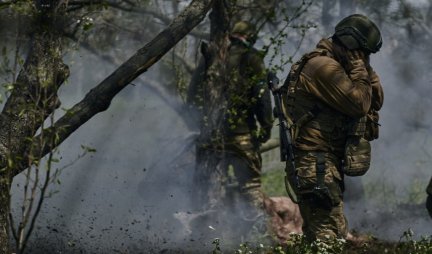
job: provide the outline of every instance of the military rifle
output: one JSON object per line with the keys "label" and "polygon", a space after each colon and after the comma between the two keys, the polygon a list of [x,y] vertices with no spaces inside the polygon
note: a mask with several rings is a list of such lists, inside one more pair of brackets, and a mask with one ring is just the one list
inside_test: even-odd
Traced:
{"label": "military rifle", "polygon": [[[298,203],[298,199],[293,187],[291,183],[295,183],[298,184],[298,180],[295,171],[296,171],[294,150],[290,128],[292,127],[288,122],[282,108],[282,99],[281,86],[279,80],[275,73],[270,71],[267,76],[267,80],[268,86],[273,95],[275,104],[274,113],[279,122],[280,151],[281,161],[288,163],[287,164],[285,182],[286,189],[289,196],[294,203]],[[287,171],[289,166],[292,170],[291,172]],[[291,182],[288,179],[291,178]]]}

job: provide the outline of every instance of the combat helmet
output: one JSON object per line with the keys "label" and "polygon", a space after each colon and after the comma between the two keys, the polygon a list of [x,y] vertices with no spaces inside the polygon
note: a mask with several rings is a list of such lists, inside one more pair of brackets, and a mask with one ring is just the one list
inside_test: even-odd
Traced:
{"label": "combat helmet", "polygon": [[382,45],[382,40],[381,33],[379,29],[376,24],[372,22],[369,18],[363,15],[359,14],[354,14],[345,18],[338,23],[335,28],[335,32],[334,36],[348,49],[361,49],[369,53],[375,53],[379,51]]}
{"label": "combat helmet", "polygon": [[237,34],[244,36],[246,36],[248,41],[252,43],[252,44],[256,42],[257,36],[256,26],[253,24],[249,22],[245,21],[240,21],[235,23],[231,31],[231,36]]}

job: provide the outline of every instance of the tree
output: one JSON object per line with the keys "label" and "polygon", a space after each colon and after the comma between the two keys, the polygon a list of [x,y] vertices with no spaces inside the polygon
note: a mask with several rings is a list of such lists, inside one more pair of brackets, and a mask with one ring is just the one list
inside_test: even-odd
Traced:
{"label": "tree", "polygon": [[[69,75],[68,67],[63,63],[64,41],[70,39],[80,42],[74,32],[78,27],[69,19],[71,15],[80,15],[79,11],[88,8],[114,8],[132,12],[147,13],[166,23],[169,18],[145,8],[129,5],[130,1],[52,1],[48,0],[36,1],[21,0],[21,1],[0,2],[0,10],[12,12],[17,11],[26,13],[25,21],[29,24],[30,48],[20,72],[15,81],[10,84],[11,89],[0,120],[0,139],[3,143],[0,147],[1,191],[0,225],[2,225],[0,236],[1,251],[7,252],[8,245],[8,222],[10,195],[10,184],[13,177],[40,160],[96,114],[107,109],[113,97],[156,62],[183,37],[202,21],[211,7],[216,11],[212,14],[211,38],[206,56],[211,59],[207,74],[210,89],[207,95],[210,103],[206,107],[207,122],[203,122],[199,143],[208,146],[208,141],[217,134],[223,112],[223,86],[219,86],[217,81],[223,81],[223,63],[227,31],[229,24],[249,13],[249,19],[252,15],[258,24],[264,25],[272,16],[276,1],[238,1],[234,2],[218,0],[210,1],[194,1],[170,23],[168,27],[86,95],[84,99],[71,108],[50,127],[44,128],[43,123],[61,106],[57,96],[57,91]],[[218,164],[218,155],[207,150],[201,150],[198,160],[207,171]],[[91,20],[82,18],[80,20],[83,30],[92,26]],[[254,15],[257,8],[265,9],[263,17]],[[197,31],[190,33],[202,38],[208,34]],[[269,26],[279,29],[282,24],[275,22]],[[91,49],[92,45],[86,41],[82,45]],[[173,1],[173,10],[180,7]],[[285,36],[282,29],[279,38]],[[208,123],[212,127],[207,129]]]}
{"label": "tree", "polygon": [[[50,128],[43,130],[43,135],[36,135],[37,131],[45,120],[59,105],[57,94],[58,89],[68,77],[68,67],[63,63],[61,41],[64,37],[62,23],[66,12],[74,8],[74,4],[91,4],[92,1],[86,2],[78,2],[50,1],[24,1],[32,10],[32,24],[34,28],[32,35],[30,50],[4,107],[0,121],[0,166],[1,170],[0,183],[0,253],[8,253],[9,243],[9,233],[10,185],[12,178],[28,167],[35,161],[39,160],[62,142],[79,127],[98,113],[107,109],[113,97],[133,80],[148,69],[198,24],[203,20],[214,1],[193,1],[173,20],[169,26],[122,65],[108,77],[86,95],[84,99],[73,107]],[[14,6],[15,2],[2,2],[1,7],[5,8]]]}

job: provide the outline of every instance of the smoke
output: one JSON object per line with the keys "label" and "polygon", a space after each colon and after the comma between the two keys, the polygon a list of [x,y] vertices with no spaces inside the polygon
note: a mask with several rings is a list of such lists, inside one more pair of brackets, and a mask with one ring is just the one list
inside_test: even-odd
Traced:
{"label": "smoke", "polygon": [[[53,167],[61,168],[75,160],[83,152],[81,145],[95,148],[97,152],[89,154],[63,170],[59,177],[60,183],[51,185],[49,192],[58,192],[46,199],[30,243],[31,253],[38,251],[42,253],[75,253],[82,249],[87,253],[112,253],[116,250],[122,252],[147,253],[168,248],[180,248],[188,243],[187,234],[178,220],[173,217],[176,212],[185,211],[191,206],[190,193],[192,192],[191,183],[194,166],[194,139],[196,132],[189,130],[173,108],[182,106],[172,98],[172,105],[167,105],[153,90],[147,89],[145,81],[138,81],[124,90],[114,100],[109,110],[96,116],[83,126],[61,145],[57,157],[62,159]],[[78,55],[83,65],[71,65],[71,78],[60,93],[63,107],[69,107],[78,101],[98,80],[109,74],[113,67],[81,51]],[[14,178],[13,197],[13,210],[17,217],[21,203],[24,175]],[[82,77],[92,77],[84,81]]]}
{"label": "smoke", "polygon": [[401,48],[399,54],[385,49],[372,58],[372,65],[380,76],[385,94],[385,100],[383,108],[380,112],[380,138],[373,142],[373,156],[371,170],[361,180],[365,189],[365,199],[359,204],[350,204],[351,210],[348,214],[353,227],[363,231],[368,231],[381,238],[397,240],[407,229],[412,229],[417,236],[432,234],[429,218],[424,204],[426,197],[425,189],[429,180],[432,175],[432,171],[429,165],[431,161],[431,144],[432,140],[430,136],[432,118],[426,111],[432,106],[432,102],[429,96],[432,77],[428,69],[431,60],[421,51],[414,48]]}
{"label": "smoke", "polygon": [[[380,138],[372,143],[372,163],[370,171],[363,177],[345,178],[345,209],[350,229],[360,232],[369,233],[382,239],[399,240],[404,231],[412,229],[416,237],[432,235],[431,220],[428,215],[425,206],[426,195],[425,190],[432,173],[430,165],[432,158],[432,141],[431,137],[432,117],[428,112],[432,105],[431,92],[432,75],[430,71],[431,59],[429,50],[430,34],[423,30],[422,12],[428,9],[428,4],[424,2],[416,1],[412,8],[418,8],[414,20],[419,23],[412,25],[394,12],[400,11],[398,2],[392,2],[386,7],[379,2],[367,5],[368,9],[347,7],[341,10],[339,5],[335,5],[331,24],[324,27],[321,23],[321,6],[312,6],[306,19],[295,21],[295,26],[304,23],[320,24],[315,28],[309,29],[304,40],[299,41],[298,36],[289,40],[284,46],[284,52],[295,52],[298,42],[303,43],[293,61],[299,60],[300,56],[314,48],[319,39],[330,36],[336,23],[342,18],[352,13],[360,13],[371,17],[381,28],[384,44],[380,52],[371,56],[371,64],[380,77],[384,89],[385,97],[383,108],[380,112]],[[286,65],[284,73],[279,73],[280,77],[286,77],[289,66]],[[375,10],[390,14],[380,17]],[[413,30],[407,32],[408,27]]]}
{"label": "smoke", "polygon": [[[157,66],[140,79],[135,81],[115,98],[108,110],[99,114],[86,123],[61,145],[56,157],[60,159],[59,163],[54,164],[53,169],[62,169],[58,177],[59,183],[51,184],[49,192],[53,194],[46,198],[29,243],[29,253],[151,253],[208,252],[213,249],[212,241],[216,238],[222,238],[222,246],[229,244],[238,244],[231,237],[227,239],[228,228],[239,228],[242,224],[237,221],[229,220],[237,211],[228,211],[221,215],[214,211],[201,213],[195,209],[200,206],[194,198],[194,194],[205,187],[194,185],[193,178],[195,167],[195,141],[198,125],[192,127],[180,116],[186,113],[179,98],[168,93],[164,94],[148,84],[146,80],[159,80],[161,68]],[[69,108],[81,99],[90,88],[110,73],[116,67],[80,50],[66,60],[71,63],[78,57],[80,64],[71,64],[71,78],[59,93],[63,108]],[[19,218],[22,201],[25,178],[23,173],[14,179],[12,194],[12,209],[15,219]],[[83,152],[82,146],[94,148],[96,151],[76,160]],[[237,204],[237,210],[246,210],[241,202]],[[222,216],[228,220],[219,221]],[[192,232],[192,228],[199,231]]]}
{"label": "smoke", "polygon": [[347,201],[347,215],[350,227],[361,232],[369,232],[382,239],[399,240],[404,231],[411,229],[417,237],[432,235],[431,221],[425,208],[426,195],[425,190],[432,173],[430,166],[432,152],[431,148],[432,140],[430,136],[432,124],[432,118],[428,111],[432,105],[432,100],[430,99],[432,76],[429,69],[431,63],[429,51],[424,49],[428,40],[423,38],[424,34],[420,34],[416,37],[404,36],[401,29],[393,24],[386,23],[380,24],[383,34],[384,47],[380,52],[371,56],[371,64],[380,77],[385,95],[384,105],[380,113],[380,138],[372,143],[372,163],[370,171],[364,176],[359,179],[347,179],[347,188],[350,193],[350,184],[354,184],[353,189],[364,193],[363,197]]}
{"label": "smoke", "polygon": [[[189,208],[197,206],[191,196],[201,187],[192,185],[194,165],[194,138],[197,134],[195,129],[189,129],[178,114],[182,105],[176,96],[166,94],[163,101],[155,90],[147,88],[149,80],[159,80],[163,74],[158,67],[152,69],[139,81],[128,87],[117,96],[108,110],[94,117],[60,146],[60,162],[54,166],[60,168],[75,160],[82,151],[81,145],[95,148],[98,152],[86,156],[62,171],[59,177],[60,184],[50,186],[50,191],[57,192],[46,200],[30,243],[31,253],[113,253],[145,253],[185,251],[195,249],[199,253],[207,252],[212,249],[211,238],[221,236],[210,227],[218,229],[217,225],[202,223],[204,241],[191,237],[189,228],[184,223],[194,211]],[[404,231],[410,228],[418,235],[430,235],[432,226],[423,204],[427,181],[432,175],[429,165],[432,157],[432,140],[430,136],[432,117],[427,111],[432,105],[432,101],[429,97],[432,78],[428,68],[431,58],[420,50],[398,41],[398,52],[394,51],[395,39],[390,36],[395,28],[384,27],[384,49],[372,57],[372,65],[381,78],[385,93],[385,101],[381,114],[380,138],[373,142],[373,156],[371,170],[363,177],[347,180],[347,200],[346,212],[350,227],[359,231],[372,233],[381,238],[398,240]],[[71,78],[61,91],[62,106],[68,108],[81,99],[87,91],[114,70],[116,66],[102,62],[81,49],[68,62],[79,60],[79,64],[71,65]],[[311,31],[302,45],[297,57],[311,49],[320,37],[329,34],[318,29]],[[18,215],[21,202],[23,175],[13,180],[13,212]],[[125,56],[131,56],[130,45],[123,45]],[[285,49],[291,52],[297,47],[294,42]],[[279,75],[285,78],[288,67]]]}

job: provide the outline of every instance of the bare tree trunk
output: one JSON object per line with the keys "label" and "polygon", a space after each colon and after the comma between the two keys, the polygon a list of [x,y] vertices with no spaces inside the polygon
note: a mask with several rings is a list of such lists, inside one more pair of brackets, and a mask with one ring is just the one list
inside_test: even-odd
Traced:
{"label": "bare tree trunk", "polygon": [[202,94],[204,103],[203,108],[203,121],[201,124],[201,130],[197,145],[197,165],[195,175],[195,180],[199,187],[201,201],[212,206],[216,204],[223,193],[222,186],[223,170],[222,166],[223,154],[223,137],[222,132],[223,124],[223,120],[226,110],[226,96],[224,92],[226,87],[226,74],[225,66],[229,40],[228,39],[229,21],[230,21],[227,7],[224,0],[218,0],[214,2],[212,13],[210,14],[211,24],[211,36],[209,44],[202,44],[202,53],[205,59],[206,71]]}

